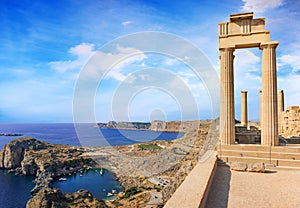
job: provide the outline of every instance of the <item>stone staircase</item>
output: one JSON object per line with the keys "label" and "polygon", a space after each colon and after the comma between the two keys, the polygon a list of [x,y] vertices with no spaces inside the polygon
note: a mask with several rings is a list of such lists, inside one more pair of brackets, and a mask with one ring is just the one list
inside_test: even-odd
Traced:
{"label": "stone staircase", "polygon": [[217,150],[218,158],[226,162],[250,162],[248,163],[262,162],[266,164],[268,168],[269,167],[285,168],[298,169],[300,170],[300,145],[282,146],[270,147],[258,145],[244,145],[238,144],[240,145],[218,145]]}

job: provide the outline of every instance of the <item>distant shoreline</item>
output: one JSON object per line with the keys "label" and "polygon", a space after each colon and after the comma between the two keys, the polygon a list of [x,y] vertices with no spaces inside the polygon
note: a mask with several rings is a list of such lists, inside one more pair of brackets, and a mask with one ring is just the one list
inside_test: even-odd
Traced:
{"label": "distant shoreline", "polygon": [[23,134],[17,133],[0,133],[0,136],[23,136]]}

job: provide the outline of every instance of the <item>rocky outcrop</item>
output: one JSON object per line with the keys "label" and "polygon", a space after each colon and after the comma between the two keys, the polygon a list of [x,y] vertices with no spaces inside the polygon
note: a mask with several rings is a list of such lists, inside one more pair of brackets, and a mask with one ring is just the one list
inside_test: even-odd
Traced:
{"label": "rocky outcrop", "polygon": [[104,128],[121,129],[142,130],[162,131],[163,132],[185,132],[190,129],[196,129],[201,125],[207,124],[211,122],[210,120],[205,121],[207,120],[198,121],[200,120],[190,121],[170,121],[166,122],[166,121],[155,120],[150,123],[148,122],[120,122],[110,121],[106,124],[107,123],[98,123],[97,126],[99,128]]}
{"label": "rocky outcrop", "polygon": [[167,129],[167,122],[163,121],[156,120],[151,122],[151,126],[150,126],[149,130],[156,131],[163,131]]}
{"label": "rocky outcrop", "polygon": [[3,168],[3,153],[4,152],[0,151],[0,168]]}
{"label": "rocky outcrop", "polygon": [[107,124],[107,128],[117,128],[117,122],[113,121],[109,121]]}
{"label": "rocky outcrop", "polygon": [[77,171],[82,171],[86,169],[88,165],[92,164],[91,159],[82,157],[83,149],[69,146],[61,145],[55,145],[44,142],[31,138],[20,138],[10,142],[4,146],[4,150],[2,154],[2,159],[0,158],[1,163],[1,167],[5,168],[18,174],[28,175],[32,175],[36,176],[35,181],[35,187],[31,192],[33,195],[39,192],[39,190],[45,187],[52,187],[52,182],[55,177],[59,177],[63,175],[67,175],[75,173]]}
{"label": "rocky outcrop", "polygon": [[100,202],[100,201],[93,197],[91,193],[85,190],[80,190],[74,193],[70,194],[62,194],[60,190],[58,189],[43,188],[33,197],[27,202],[26,208],[65,208],[86,207],[86,208],[93,207],[103,208],[107,207],[104,202]]}
{"label": "rocky outcrop", "polygon": [[147,122],[120,122],[110,121],[106,124],[107,123],[99,123],[98,122],[97,127],[102,128],[118,129],[122,129],[139,130],[146,130],[150,128],[151,123]]}
{"label": "rocky outcrop", "polygon": [[194,129],[198,129],[199,127],[199,126],[208,124],[212,121],[209,120],[205,121],[206,120],[201,121],[197,120],[193,121],[170,121],[168,122],[164,121],[156,120],[151,122],[151,127],[150,125],[149,130],[155,131],[174,132],[186,132],[189,130]]}
{"label": "rocky outcrop", "polygon": [[24,158],[24,155],[26,151],[30,149],[34,150],[45,149],[49,144],[45,142],[42,142],[32,138],[19,138],[21,139],[17,139],[10,142],[4,146],[3,156],[2,161],[3,159],[3,165],[2,163],[3,168],[9,169],[13,169],[19,167],[21,167],[21,163]]}

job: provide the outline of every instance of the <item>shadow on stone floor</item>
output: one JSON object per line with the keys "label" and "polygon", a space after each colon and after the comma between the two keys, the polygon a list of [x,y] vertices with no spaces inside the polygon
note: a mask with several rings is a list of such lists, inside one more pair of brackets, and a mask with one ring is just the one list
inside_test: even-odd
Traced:
{"label": "shadow on stone floor", "polygon": [[207,208],[227,208],[228,206],[228,200],[230,187],[231,173],[230,168],[228,165],[219,163],[217,167],[216,171],[207,200],[206,207]]}

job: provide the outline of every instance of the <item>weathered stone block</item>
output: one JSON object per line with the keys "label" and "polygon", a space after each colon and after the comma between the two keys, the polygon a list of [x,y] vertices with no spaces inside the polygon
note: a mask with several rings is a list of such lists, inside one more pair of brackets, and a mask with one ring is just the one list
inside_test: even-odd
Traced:
{"label": "weathered stone block", "polygon": [[264,163],[248,163],[247,166],[247,171],[250,172],[265,172],[265,167]]}
{"label": "weathered stone block", "polygon": [[247,163],[243,162],[231,162],[230,165],[231,170],[242,171],[246,171],[247,167]]}

